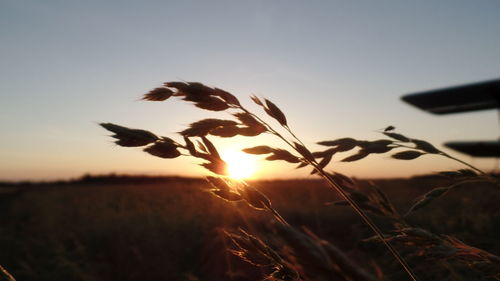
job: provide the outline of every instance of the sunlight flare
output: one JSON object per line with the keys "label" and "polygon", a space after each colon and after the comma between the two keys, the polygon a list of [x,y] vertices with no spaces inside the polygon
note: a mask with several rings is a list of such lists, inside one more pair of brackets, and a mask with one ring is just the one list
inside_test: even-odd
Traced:
{"label": "sunlight flare", "polygon": [[236,179],[245,179],[250,178],[254,174],[257,169],[257,163],[255,158],[247,154],[240,151],[234,150],[228,150],[221,152],[221,158],[227,163],[228,167],[229,176]]}

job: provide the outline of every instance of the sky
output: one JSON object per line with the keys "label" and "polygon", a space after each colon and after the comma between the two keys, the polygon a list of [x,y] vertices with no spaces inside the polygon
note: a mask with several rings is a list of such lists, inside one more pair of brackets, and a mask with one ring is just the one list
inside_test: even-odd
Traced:
{"label": "sky", "polygon": [[[177,138],[176,133],[200,118],[228,116],[215,113],[207,113],[185,103],[173,100],[157,103],[139,101],[143,94],[167,81],[196,81],[230,91],[253,110],[260,112],[247,97],[251,94],[265,97],[276,103],[287,115],[291,128],[313,150],[318,150],[317,141],[347,137],[371,140],[382,138],[377,130],[392,125],[408,136],[428,140],[448,152],[441,144],[450,140],[496,140],[499,135],[498,117],[495,110],[442,116],[428,114],[402,102],[399,97],[408,93],[498,78],[500,71],[500,1],[321,1],[261,0],[168,1],[62,0],[58,1],[0,0],[0,180],[47,180],[76,178],[84,174],[103,174],[114,173],[199,176],[208,174],[191,158],[168,160],[152,157],[138,149],[117,147],[98,123],[111,122],[129,127],[147,129],[159,134]],[[388,155],[372,155],[365,159],[351,164],[340,163],[335,157],[331,169],[358,177],[382,177],[405,176],[463,167],[449,160],[430,155],[409,162],[392,160]],[[303,177],[309,174],[284,163],[260,164],[256,176],[263,178]],[[217,141],[221,149],[238,149],[264,143],[280,147],[280,142],[265,137],[256,140],[245,138]],[[496,166],[495,160],[477,160],[455,152],[454,155],[490,171]]]}

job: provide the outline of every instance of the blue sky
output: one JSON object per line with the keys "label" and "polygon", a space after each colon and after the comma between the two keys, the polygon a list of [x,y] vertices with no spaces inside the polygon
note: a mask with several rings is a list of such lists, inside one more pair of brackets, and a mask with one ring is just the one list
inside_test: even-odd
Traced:
{"label": "blue sky", "polygon": [[[265,96],[280,106],[289,118],[292,128],[309,144],[322,140],[350,136],[366,139],[380,138],[375,130],[394,124],[401,132],[439,144],[449,140],[496,139],[499,135],[496,111],[491,111],[445,116],[432,116],[402,103],[399,98],[407,93],[500,77],[500,1],[84,1],[44,1],[0,0],[0,128],[2,135],[0,142],[0,179],[49,179],[77,177],[85,173],[135,173],[196,175],[203,172],[192,159],[161,160],[149,156],[138,150],[115,147],[97,122],[112,122],[132,127],[148,129],[169,136],[207,114],[180,102],[151,103],[138,101],[142,94],[166,81],[177,80],[197,81],[228,90],[243,99],[250,94]],[[401,176],[460,167],[453,163],[430,157],[405,163],[394,161],[385,156],[371,156],[361,162],[349,165],[334,162],[336,169],[351,175],[371,177]],[[263,167],[260,172],[263,177],[304,176],[285,165]],[[494,160],[480,161],[456,154],[486,169],[494,168]],[[236,143],[220,142],[223,147],[257,144],[246,139]]]}

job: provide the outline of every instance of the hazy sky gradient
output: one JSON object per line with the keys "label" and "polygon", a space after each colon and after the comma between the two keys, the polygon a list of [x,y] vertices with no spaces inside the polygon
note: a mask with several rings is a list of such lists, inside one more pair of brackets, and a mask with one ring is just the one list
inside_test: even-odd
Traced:
{"label": "hazy sky gradient", "polygon": [[[322,140],[350,136],[367,139],[381,138],[374,131],[391,124],[410,136],[426,139],[437,144],[450,140],[494,139],[499,137],[497,112],[492,111],[444,116],[433,116],[402,103],[399,98],[406,93],[500,77],[500,1],[219,1],[42,1],[0,0],[0,179],[50,179],[76,177],[86,173],[136,173],[198,175],[202,171],[193,159],[163,160],[146,155],[139,150],[116,147],[97,122],[112,122],[130,127],[143,128],[165,135],[172,134],[207,114],[180,102],[151,103],[138,101],[142,94],[166,81],[177,80],[198,81],[230,91],[244,100],[250,93],[265,96],[280,106],[290,119],[291,127],[309,144]],[[401,162],[377,154],[355,164],[336,164],[339,170],[350,175],[372,177],[400,176],[459,167],[454,163],[430,156],[417,161]],[[263,168],[259,173],[265,177],[285,177],[291,173],[292,166],[280,165],[280,169]],[[472,161],[488,170],[494,167],[494,161]],[[221,145],[238,147],[257,143],[230,144],[226,141]],[[293,177],[306,175],[293,171]]]}

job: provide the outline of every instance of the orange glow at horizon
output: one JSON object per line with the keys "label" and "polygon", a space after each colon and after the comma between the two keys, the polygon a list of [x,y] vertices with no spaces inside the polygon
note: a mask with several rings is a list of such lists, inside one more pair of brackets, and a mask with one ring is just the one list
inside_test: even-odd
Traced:
{"label": "orange glow at horizon", "polygon": [[221,152],[221,158],[226,162],[228,166],[229,176],[235,179],[245,179],[252,178],[258,167],[256,159],[250,155],[249,155],[237,150],[226,150]]}

